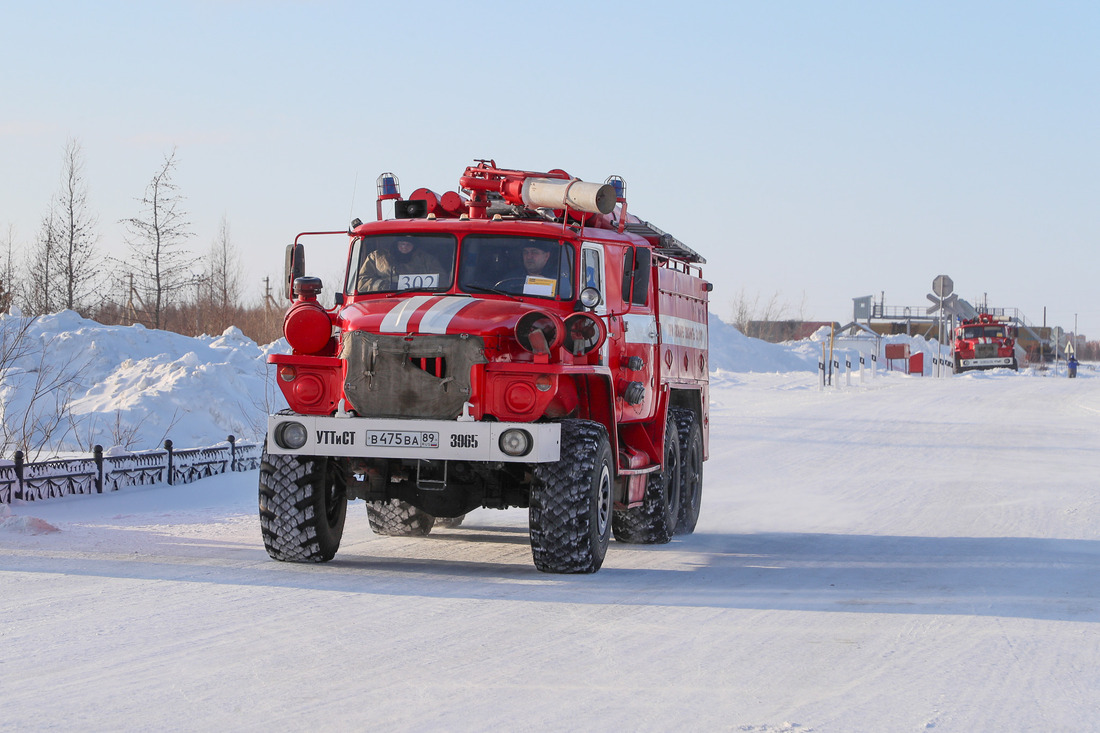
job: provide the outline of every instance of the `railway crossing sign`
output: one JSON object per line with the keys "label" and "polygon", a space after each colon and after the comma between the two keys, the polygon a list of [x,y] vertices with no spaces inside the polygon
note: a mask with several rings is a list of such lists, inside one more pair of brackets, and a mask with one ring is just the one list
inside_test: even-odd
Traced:
{"label": "railway crossing sign", "polygon": [[956,315],[956,309],[958,301],[958,294],[951,294],[945,297],[938,297],[932,294],[927,294],[926,297],[934,304],[926,309],[927,314],[931,315],[942,309],[944,315]]}

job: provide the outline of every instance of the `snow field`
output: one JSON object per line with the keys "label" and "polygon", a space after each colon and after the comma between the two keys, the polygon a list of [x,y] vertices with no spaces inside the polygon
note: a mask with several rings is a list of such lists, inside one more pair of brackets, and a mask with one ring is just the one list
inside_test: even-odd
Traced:
{"label": "snow field", "polygon": [[[532,568],[524,510],[474,512],[463,526],[418,539],[373,536],[360,501],[351,505],[342,549],[328,565],[297,565],[272,562],[263,550],[256,513],[256,473],[224,475],[180,487],[153,487],[13,507],[0,532],[0,609],[6,654],[0,659],[4,729],[261,729],[326,725],[336,729],[483,730],[487,728],[796,731],[929,730],[958,731],[1093,730],[1100,703],[1100,548],[1095,456],[1100,445],[1100,381],[997,372],[942,379],[885,374],[861,387],[820,390],[814,372],[722,371],[714,378],[710,461],[706,464],[702,514],[696,534],[657,547],[611,545],[602,571],[592,576],[545,576]],[[35,535],[26,524],[31,518],[59,530]]]}

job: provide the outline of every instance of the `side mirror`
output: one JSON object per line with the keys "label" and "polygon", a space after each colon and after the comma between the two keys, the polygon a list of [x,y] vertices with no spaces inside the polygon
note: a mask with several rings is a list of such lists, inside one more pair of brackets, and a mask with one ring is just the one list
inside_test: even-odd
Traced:
{"label": "side mirror", "polygon": [[291,244],[286,247],[284,274],[284,289],[287,300],[294,300],[294,292],[293,283],[298,278],[304,276],[305,272],[305,264],[304,245],[300,244]]}

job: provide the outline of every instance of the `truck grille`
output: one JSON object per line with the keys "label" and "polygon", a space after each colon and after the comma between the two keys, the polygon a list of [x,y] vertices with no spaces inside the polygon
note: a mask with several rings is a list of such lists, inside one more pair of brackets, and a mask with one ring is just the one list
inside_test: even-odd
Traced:
{"label": "truck grille", "polygon": [[446,375],[446,359],[443,357],[411,357],[410,362],[416,367],[437,378],[444,378]]}
{"label": "truck grille", "polygon": [[344,334],[340,356],[347,361],[344,391],[349,408],[364,417],[454,419],[462,414],[463,405],[471,397],[471,370],[474,364],[486,363],[482,338],[466,334],[442,334],[393,335],[354,331]]}
{"label": "truck grille", "polygon": [[975,347],[975,358],[991,358],[997,356],[997,344],[977,344]]}

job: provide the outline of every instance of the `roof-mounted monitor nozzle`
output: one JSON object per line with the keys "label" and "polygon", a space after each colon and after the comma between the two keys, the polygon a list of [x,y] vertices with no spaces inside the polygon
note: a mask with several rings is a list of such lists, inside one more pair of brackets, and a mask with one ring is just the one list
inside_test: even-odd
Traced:
{"label": "roof-mounted monitor nozzle", "polygon": [[521,200],[524,205],[534,208],[568,209],[590,213],[609,214],[616,204],[616,193],[611,185],[585,182],[578,179],[566,180],[546,178],[526,178],[521,189]]}
{"label": "roof-mounted monitor nozzle", "polygon": [[611,185],[585,182],[570,176],[565,171],[557,170],[540,173],[503,169],[497,169],[492,161],[479,161],[479,165],[469,167],[459,181],[461,188],[470,192],[471,197],[467,204],[471,218],[485,218],[489,194],[498,194],[508,203],[535,209],[568,209],[576,212],[607,214],[613,210],[616,202],[616,191]]}

